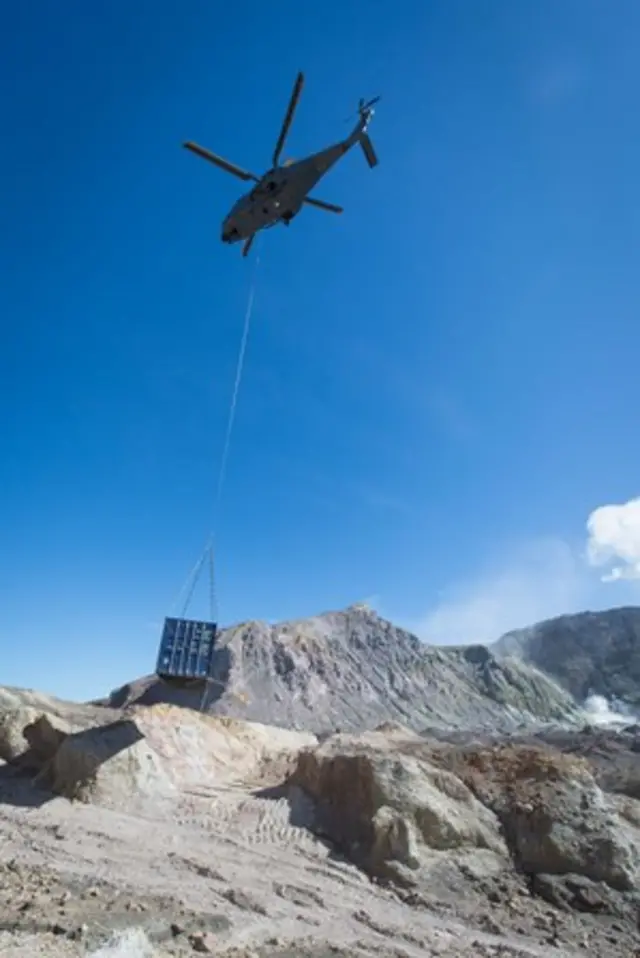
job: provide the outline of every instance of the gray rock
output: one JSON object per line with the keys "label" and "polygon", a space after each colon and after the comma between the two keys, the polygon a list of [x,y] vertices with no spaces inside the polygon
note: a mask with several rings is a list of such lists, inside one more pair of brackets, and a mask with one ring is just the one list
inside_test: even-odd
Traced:
{"label": "gray rock", "polygon": [[633,917],[637,910],[638,900],[627,896],[622,896],[603,882],[595,882],[584,876],[572,874],[558,875],[537,874],[533,877],[532,886],[533,893],[559,908],[595,914],[607,914],[625,918]]}
{"label": "gray rock", "polygon": [[6,762],[18,763],[29,750],[29,744],[24,734],[25,727],[37,720],[40,714],[36,709],[28,706],[11,708],[0,716],[0,759]]}
{"label": "gray rock", "polygon": [[586,612],[558,617],[506,634],[490,647],[497,656],[515,656],[537,667],[555,678],[581,703],[590,695],[600,695],[611,701],[630,707],[633,717],[640,709],[640,607],[626,607],[599,612]]}
{"label": "gray rock", "polygon": [[386,740],[383,733],[362,737],[338,736],[317,747],[305,749],[299,754],[297,767],[289,779],[290,783],[306,791],[317,803],[316,819],[323,834],[329,837],[355,862],[375,876],[396,878],[407,884],[419,882],[432,870],[452,861],[460,864],[479,851],[485,853],[489,867],[506,867],[509,860],[507,848],[501,836],[497,817],[476,799],[470,789],[454,775],[410,754],[404,754],[397,739]]}
{"label": "gray rock", "polygon": [[41,711],[30,705],[22,705],[0,714],[0,759],[16,764],[25,769],[38,771],[54,755],[64,738],[73,731],[72,726],[57,714]]}
{"label": "gray rock", "polygon": [[541,746],[534,747],[514,744],[456,749],[439,748],[438,759],[461,777],[483,803],[494,811],[503,824],[504,833],[518,867],[527,874],[577,874],[620,891],[629,891],[640,887],[640,831],[634,824],[631,814],[620,815],[620,801],[607,795],[597,785],[586,760]]}
{"label": "gray rock", "polygon": [[[342,611],[273,626],[255,621],[221,631],[214,658],[214,678],[203,701],[208,712],[325,734],[338,728],[351,732],[373,727],[390,720],[418,730],[428,726],[514,730],[521,723],[568,720],[579,715],[572,697],[538,670],[518,661],[500,662],[486,647],[440,648],[426,645],[411,634],[392,625],[362,605]],[[200,709],[204,688],[177,689],[151,676],[115,690],[103,704],[117,707],[165,701]]]}
{"label": "gray rock", "polygon": [[139,799],[156,799],[172,795],[175,790],[157,755],[147,744],[143,735],[133,721],[124,719],[105,726],[100,726],[66,737],[41,776],[55,792],[70,799],[120,807],[133,804]]}

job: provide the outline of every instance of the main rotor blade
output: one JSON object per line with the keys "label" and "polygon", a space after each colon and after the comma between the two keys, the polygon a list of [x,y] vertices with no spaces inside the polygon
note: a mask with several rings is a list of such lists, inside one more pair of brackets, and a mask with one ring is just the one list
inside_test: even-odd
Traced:
{"label": "main rotor blade", "polygon": [[304,82],[304,74],[300,71],[297,77],[295,83],[287,110],[280,133],[273,155],[272,164],[274,168],[278,166],[279,159],[292,121],[295,109],[301,93]]}
{"label": "main rotor blade", "polygon": [[246,181],[257,181],[260,179],[253,174],[241,168],[195,143],[189,141],[182,144],[185,148],[216,165],[222,169]]}
{"label": "main rotor blade", "polygon": [[247,256],[253,243],[255,239],[255,232],[246,240],[243,246],[242,251],[242,256],[245,257]]}
{"label": "main rotor blade", "polygon": [[304,198],[305,203],[324,210],[336,213],[340,213],[344,212],[342,207],[309,197]]}

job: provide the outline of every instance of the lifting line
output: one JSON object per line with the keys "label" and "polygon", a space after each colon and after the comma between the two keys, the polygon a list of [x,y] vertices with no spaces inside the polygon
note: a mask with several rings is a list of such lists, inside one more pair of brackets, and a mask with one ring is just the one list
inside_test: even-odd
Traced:
{"label": "lifting line", "polygon": [[230,446],[240,385],[243,372],[246,349],[254,304],[257,269],[259,262],[259,254],[256,248],[256,253],[245,314],[242,336],[237,360],[235,376],[221,458],[214,503],[212,527],[203,551],[188,577],[173,605],[174,610],[186,592],[181,617],[185,617],[198,580],[207,558],[209,562],[209,605],[210,621],[217,624],[218,613],[214,569],[214,547],[216,528],[227,466]]}

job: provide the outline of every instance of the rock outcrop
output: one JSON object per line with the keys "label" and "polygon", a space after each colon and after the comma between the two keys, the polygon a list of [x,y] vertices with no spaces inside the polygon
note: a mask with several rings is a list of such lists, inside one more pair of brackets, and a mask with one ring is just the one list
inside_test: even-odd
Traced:
{"label": "rock outcrop", "polygon": [[30,705],[23,705],[0,714],[0,758],[5,761],[14,763],[26,769],[38,770],[53,757],[66,737],[77,729],[58,714],[42,711]]}
{"label": "rock outcrop", "polygon": [[382,732],[361,736],[333,736],[320,746],[302,751],[289,783],[303,789],[316,803],[316,823],[339,849],[373,876],[386,877],[428,892],[435,876],[455,886],[455,873],[486,880],[512,870],[527,878],[531,892],[561,907],[633,915],[640,904],[640,801],[605,793],[598,785],[588,760],[545,745],[516,744],[457,746],[395,735],[391,742]]}
{"label": "rock outcrop", "polygon": [[26,756],[30,746],[24,731],[39,718],[40,712],[28,706],[21,706],[0,714],[0,759],[6,762],[18,762]]}
{"label": "rock outcrop", "polygon": [[[18,705],[3,712],[0,703],[0,757],[17,771],[27,774],[34,783],[70,800],[130,810],[141,803],[162,801],[176,795],[176,790],[218,785],[222,782],[254,778],[257,785],[280,780],[292,769],[299,748],[318,743],[315,735],[189,712],[172,706],[132,707],[128,714],[116,713],[115,720],[108,711],[69,703],[68,712],[74,724],[64,719],[65,703],[57,702],[56,713],[39,710],[31,705]],[[111,721],[95,722],[95,712],[103,719],[108,715]]]}
{"label": "rock outcrop", "polygon": [[335,736],[318,747],[302,750],[289,783],[303,789],[317,804],[316,820],[326,835],[354,861],[374,876],[392,878],[409,885],[416,884],[438,866],[455,864],[459,866],[475,867],[483,873],[498,872],[507,866],[509,856],[496,815],[482,804],[459,778],[423,758],[396,750],[397,734],[390,738],[382,731],[362,737]]}
{"label": "rock outcrop", "polygon": [[505,744],[489,748],[451,749],[440,752],[440,761],[463,780],[482,803],[497,815],[518,868],[526,874],[580,875],[619,891],[629,891],[640,887],[640,831],[620,816],[617,804],[598,787],[587,759],[564,754],[548,747]]}
{"label": "rock outcrop", "polygon": [[141,800],[159,800],[174,794],[175,788],[157,753],[151,749],[134,721],[123,719],[116,722],[67,736],[41,772],[40,779],[45,782],[58,794],[70,799],[121,808]]}

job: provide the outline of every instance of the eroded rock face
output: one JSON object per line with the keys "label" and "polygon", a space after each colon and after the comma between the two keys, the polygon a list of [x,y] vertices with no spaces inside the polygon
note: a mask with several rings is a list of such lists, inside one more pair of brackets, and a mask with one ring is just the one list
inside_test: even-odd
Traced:
{"label": "eroded rock face", "polygon": [[334,736],[319,746],[301,751],[291,782],[313,797],[324,832],[348,857],[372,874],[427,888],[435,869],[440,879],[454,887],[462,875],[481,878],[507,870],[529,876],[530,889],[558,906],[594,912],[627,913],[640,899],[640,803],[631,798],[605,794],[597,784],[587,761],[546,747],[514,744],[462,747],[395,737],[387,740],[383,732],[359,736]]}
{"label": "eroded rock face", "polygon": [[[455,771],[481,801],[497,815],[503,826],[505,836],[518,867],[530,875],[544,874],[559,875],[577,874],[621,892],[633,890],[640,886],[640,830],[634,825],[632,812],[625,817],[620,815],[618,801],[604,793],[596,783],[587,761],[542,747],[505,745],[488,748],[438,750],[438,759],[450,769]],[[627,798],[625,803],[635,805],[634,799]]]}
{"label": "eroded rock face", "polygon": [[388,875],[413,883],[421,871],[437,864],[442,854],[462,861],[470,852],[483,851],[495,859],[494,868],[507,864],[508,852],[500,833],[497,816],[477,800],[469,788],[454,775],[421,759],[339,736],[318,747],[301,751],[291,782],[306,791],[317,803],[319,820],[325,833],[352,858],[374,875]]}

